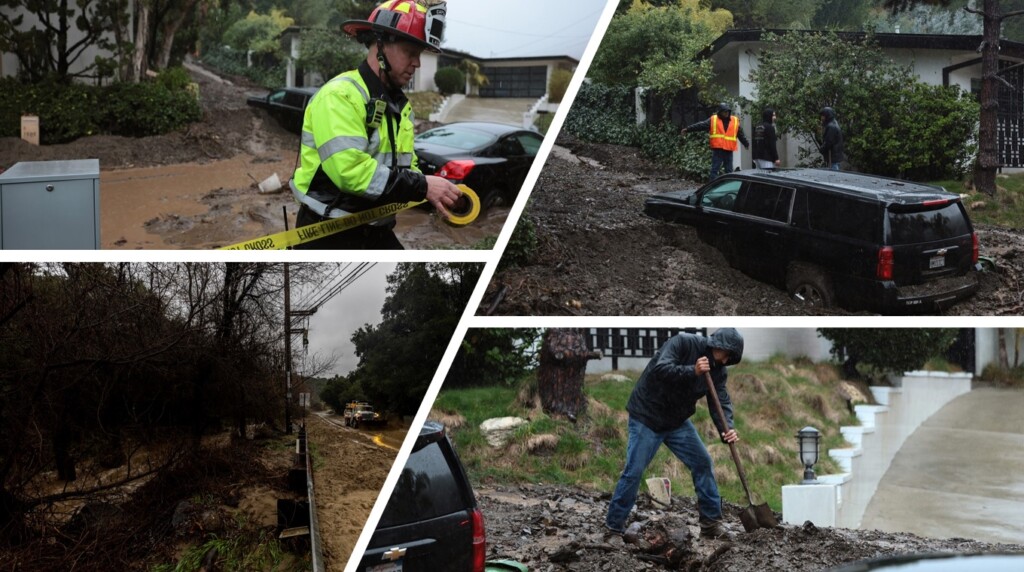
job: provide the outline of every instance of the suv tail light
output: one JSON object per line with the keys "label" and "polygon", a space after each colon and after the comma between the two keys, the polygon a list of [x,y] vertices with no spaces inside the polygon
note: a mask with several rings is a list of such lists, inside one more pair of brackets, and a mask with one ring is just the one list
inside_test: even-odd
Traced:
{"label": "suv tail light", "polygon": [[972,235],[972,263],[977,263],[979,260],[979,255],[980,245],[978,236],[975,231]]}
{"label": "suv tail light", "polygon": [[451,180],[463,180],[468,176],[475,166],[475,163],[471,160],[454,160],[448,162],[438,170],[436,175]]}
{"label": "suv tail light", "polygon": [[486,542],[483,516],[479,509],[473,509],[471,514],[472,520],[472,526],[473,572],[482,572],[485,570],[486,550]]}
{"label": "suv tail light", "polygon": [[876,277],[880,280],[892,280],[893,276],[894,258],[894,252],[892,247],[885,246],[879,249],[878,252],[878,261],[876,271]]}

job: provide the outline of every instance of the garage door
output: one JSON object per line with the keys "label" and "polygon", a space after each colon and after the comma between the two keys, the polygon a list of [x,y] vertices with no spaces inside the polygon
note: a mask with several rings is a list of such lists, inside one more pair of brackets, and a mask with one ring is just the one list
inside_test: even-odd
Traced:
{"label": "garage door", "polygon": [[482,67],[481,71],[488,78],[489,82],[487,86],[480,89],[480,97],[542,97],[546,92],[547,66],[531,66],[529,67]]}

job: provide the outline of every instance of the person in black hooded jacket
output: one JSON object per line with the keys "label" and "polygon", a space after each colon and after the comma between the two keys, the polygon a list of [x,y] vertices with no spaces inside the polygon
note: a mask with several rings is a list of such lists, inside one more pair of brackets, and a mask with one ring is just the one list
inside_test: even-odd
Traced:
{"label": "person in black hooded jacket", "polygon": [[690,471],[698,500],[700,516],[701,536],[707,538],[732,537],[723,523],[721,502],[710,456],[690,418],[696,411],[696,403],[708,393],[704,373],[710,372],[726,419],[720,421],[713,407],[709,407],[717,427],[727,427],[720,437],[724,443],[732,443],[740,440],[733,426],[732,404],[726,389],[727,367],[740,362],[743,350],[743,337],[733,328],[722,328],[707,338],[690,334],[679,334],[668,340],[655,354],[641,375],[627,403],[629,435],[625,466],[612,497],[606,518],[606,527],[612,532],[623,533],[628,514],[634,506],[642,475],[663,442]]}
{"label": "person in black hooded jacket", "polygon": [[777,148],[777,132],[775,126],[776,114],[772,108],[765,108],[762,113],[763,123],[754,128],[752,148],[752,154],[755,168],[768,169],[774,169],[780,165],[780,160]]}
{"label": "person in black hooded jacket", "polygon": [[843,135],[837,120],[835,111],[830,107],[824,107],[820,113],[821,123],[823,127],[822,142],[820,149],[827,168],[834,170],[840,170],[840,164],[845,158],[844,152]]}

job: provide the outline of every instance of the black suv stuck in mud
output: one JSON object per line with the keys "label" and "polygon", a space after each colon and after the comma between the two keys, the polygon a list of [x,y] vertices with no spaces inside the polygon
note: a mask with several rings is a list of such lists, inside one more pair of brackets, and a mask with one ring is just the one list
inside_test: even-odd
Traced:
{"label": "black suv stuck in mud", "polygon": [[732,265],[750,275],[784,287],[797,302],[826,307],[836,304],[852,310],[867,310],[890,314],[941,310],[977,291],[977,280],[973,273],[978,260],[978,240],[958,195],[949,193],[940,187],[854,173],[814,169],[795,169],[774,171],[756,170],[727,174],[698,189],[669,192],[648,197],[644,213],[653,218],[696,226],[700,237],[718,248]]}
{"label": "black suv stuck in mud", "polygon": [[483,518],[463,466],[445,432],[442,424],[428,420],[423,427],[360,563],[358,570],[372,572],[428,572],[444,570],[454,572],[483,572],[485,568],[486,545]]}

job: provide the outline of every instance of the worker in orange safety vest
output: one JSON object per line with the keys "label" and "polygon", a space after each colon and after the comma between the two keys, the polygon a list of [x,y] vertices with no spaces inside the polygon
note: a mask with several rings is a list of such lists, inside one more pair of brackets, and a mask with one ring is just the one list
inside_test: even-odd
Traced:
{"label": "worker in orange safety vest", "polygon": [[738,117],[732,115],[732,109],[729,104],[724,102],[719,105],[717,113],[706,120],[682,128],[680,132],[684,136],[688,131],[703,132],[708,132],[712,154],[709,180],[713,180],[719,176],[720,169],[724,169],[724,174],[732,171],[733,159],[733,153],[737,148],[737,142],[741,143],[745,149],[749,149],[749,143],[743,131]]}

